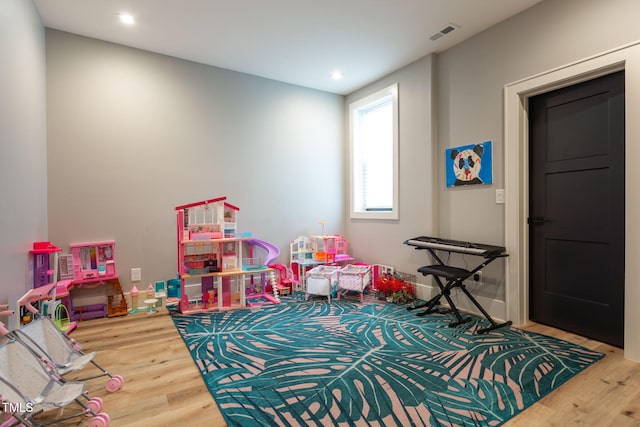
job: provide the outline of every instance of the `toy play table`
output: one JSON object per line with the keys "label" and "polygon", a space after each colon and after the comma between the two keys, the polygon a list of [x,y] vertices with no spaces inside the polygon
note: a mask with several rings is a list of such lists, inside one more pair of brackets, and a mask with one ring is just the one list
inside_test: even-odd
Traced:
{"label": "toy play table", "polygon": [[156,298],[151,298],[149,299],[145,299],[144,302],[148,307],[146,314],[153,314],[157,313],[157,311],[155,307],[155,305],[158,301],[158,299]]}

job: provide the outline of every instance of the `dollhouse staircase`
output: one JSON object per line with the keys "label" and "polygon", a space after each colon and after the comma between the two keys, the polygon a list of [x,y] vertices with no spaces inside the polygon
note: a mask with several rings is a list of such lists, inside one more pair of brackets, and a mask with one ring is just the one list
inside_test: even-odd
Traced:
{"label": "dollhouse staircase", "polygon": [[118,278],[108,280],[106,291],[107,297],[107,317],[113,317],[125,315],[128,313],[127,303]]}

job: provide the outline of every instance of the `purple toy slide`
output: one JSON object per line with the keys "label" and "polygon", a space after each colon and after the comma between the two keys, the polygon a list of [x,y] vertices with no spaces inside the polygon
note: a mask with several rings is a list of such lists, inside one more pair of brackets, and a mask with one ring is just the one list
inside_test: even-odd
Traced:
{"label": "purple toy slide", "polygon": [[267,251],[267,255],[264,261],[264,265],[267,266],[277,259],[280,253],[279,249],[274,245],[265,241],[257,239],[251,239],[245,242],[249,244],[257,246],[262,248]]}

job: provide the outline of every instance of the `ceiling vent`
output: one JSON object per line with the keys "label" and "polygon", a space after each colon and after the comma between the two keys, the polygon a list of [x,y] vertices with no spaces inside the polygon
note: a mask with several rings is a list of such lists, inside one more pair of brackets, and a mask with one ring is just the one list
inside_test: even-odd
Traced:
{"label": "ceiling vent", "polygon": [[431,41],[435,41],[453,32],[454,31],[459,28],[459,27],[453,24],[450,24],[438,32],[429,37]]}

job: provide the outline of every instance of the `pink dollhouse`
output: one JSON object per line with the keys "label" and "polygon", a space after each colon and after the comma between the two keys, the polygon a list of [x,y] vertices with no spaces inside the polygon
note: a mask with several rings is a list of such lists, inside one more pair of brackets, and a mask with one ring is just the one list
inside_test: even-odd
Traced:
{"label": "pink dollhouse", "polygon": [[350,262],[354,260],[347,252],[348,243],[344,237],[338,234],[323,234],[309,237],[305,236],[299,236],[290,243],[290,266],[294,274],[294,283],[297,290],[306,292],[306,281],[307,271],[315,266],[327,264],[330,265]]}
{"label": "pink dollhouse", "polygon": [[[61,304],[68,303],[69,289],[70,281],[66,280],[58,281],[58,256],[61,249],[50,242],[33,242],[33,249],[29,251],[33,258],[33,285],[34,295],[40,292],[41,313],[55,321],[59,324],[60,329],[67,333],[71,332],[76,327],[76,323],[68,321],[68,317],[63,323],[61,313],[66,312],[66,306]],[[41,292],[36,289],[42,288]]]}
{"label": "pink dollhouse", "polygon": [[[266,289],[267,282],[266,273],[271,270],[264,265],[256,266],[247,264],[246,260],[253,260],[253,247],[248,249],[250,256],[243,259],[243,247],[249,244],[267,248],[269,253],[266,259],[273,259],[273,246],[256,239],[240,237],[237,228],[237,221],[239,208],[228,203],[225,197],[219,197],[176,207],[178,269],[180,284],[180,301],[178,307],[181,313],[197,312],[204,310],[219,310],[243,307],[250,305],[258,290]],[[280,303],[279,299],[272,295],[260,292],[260,296],[270,303]]]}
{"label": "pink dollhouse", "polygon": [[73,263],[73,281],[78,282],[92,279],[117,277],[114,257],[115,245],[115,241],[101,241],[103,242],[72,244],[70,245]]}
{"label": "pink dollhouse", "polygon": [[72,320],[82,320],[100,317],[111,317],[124,315],[128,313],[126,301],[117,274],[115,256],[115,240],[71,244],[71,272],[72,276],[69,287],[71,295],[95,288],[103,288],[107,303],[79,305],[73,305],[73,297],[69,301],[69,310]]}
{"label": "pink dollhouse", "polygon": [[342,236],[338,234],[331,234],[329,235],[324,235],[312,236],[314,255],[314,259],[325,262],[328,264],[344,262],[352,259],[347,253],[347,240]]}
{"label": "pink dollhouse", "polygon": [[[30,252],[33,257],[34,266],[33,285],[34,288],[49,284],[53,280],[58,280],[54,276],[56,264],[54,260],[53,267],[51,264],[51,255],[55,255],[62,250],[50,242],[33,242],[33,248]],[[57,260],[57,256],[55,256],[55,260]]]}

